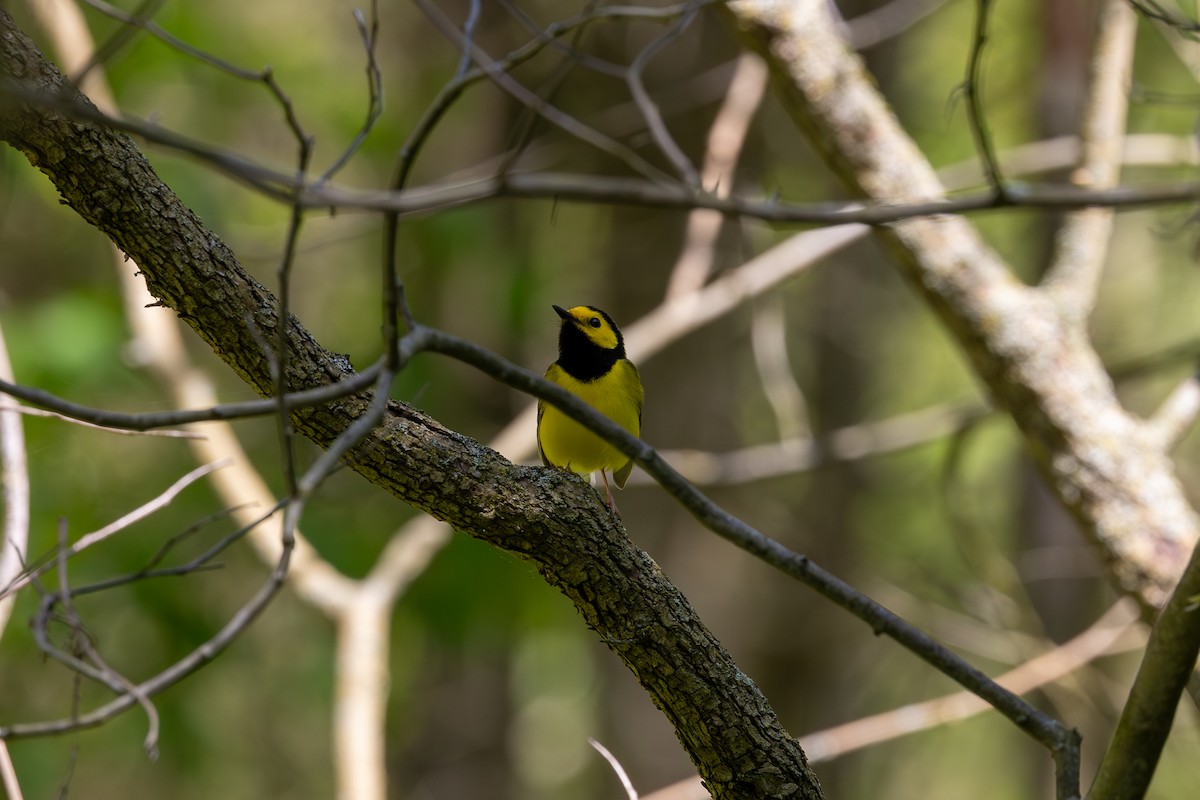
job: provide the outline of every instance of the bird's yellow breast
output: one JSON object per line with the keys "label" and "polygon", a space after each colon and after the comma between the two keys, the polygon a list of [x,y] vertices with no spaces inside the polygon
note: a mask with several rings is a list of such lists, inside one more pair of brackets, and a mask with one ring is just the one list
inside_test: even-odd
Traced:
{"label": "bird's yellow breast", "polygon": [[[567,468],[578,473],[587,474],[603,469],[618,472],[631,461],[627,456],[549,404],[539,401],[538,440],[543,460],[546,464]],[[550,365],[545,377],[576,395],[633,435],[640,436],[640,421],[644,392],[636,367],[629,360],[618,360],[608,373],[592,381],[580,381],[572,377],[555,364]],[[618,485],[625,483],[622,475]]]}

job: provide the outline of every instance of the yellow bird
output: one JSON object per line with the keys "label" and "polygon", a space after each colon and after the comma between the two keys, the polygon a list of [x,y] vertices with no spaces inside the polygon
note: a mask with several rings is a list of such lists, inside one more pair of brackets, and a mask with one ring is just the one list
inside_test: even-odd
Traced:
{"label": "yellow bird", "polygon": [[[644,389],[637,369],[626,357],[622,334],[609,315],[593,306],[578,306],[567,310],[556,305],[552,307],[562,320],[559,333],[558,360],[549,366],[545,374],[546,379],[570,391],[635,436],[639,436],[644,398]],[[634,464],[631,459],[559,410],[543,401],[538,401],[537,438],[541,458],[545,465],[561,467],[583,475],[599,471],[604,482],[609,508],[619,516],[605,470],[611,470],[617,486],[623,488]]]}

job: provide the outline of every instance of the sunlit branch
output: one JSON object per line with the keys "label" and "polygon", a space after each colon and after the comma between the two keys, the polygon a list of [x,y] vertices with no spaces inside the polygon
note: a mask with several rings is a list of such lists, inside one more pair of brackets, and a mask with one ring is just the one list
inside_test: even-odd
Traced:
{"label": "sunlit branch", "polygon": [[864,50],[895,37],[906,31],[911,27],[947,4],[948,0],[891,0],[886,4],[844,21],[840,27],[846,39],[855,49]]}
{"label": "sunlit branch", "polygon": [[[16,404],[0,394],[0,499],[4,505],[0,545],[0,637],[4,632],[15,602],[14,592],[4,591],[22,571],[27,554],[30,520],[30,485],[23,427],[20,415],[14,411]],[[13,380],[13,372],[4,335],[0,330],[0,378]]]}
{"label": "sunlit branch", "polygon": [[[664,450],[659,454],[691,482],[701,486],[734,485],[816,469],[831,463],[854,461],[900,451],[941,439],[989,413],[986,407],[976,404],[946,404],[899,415],[874,422],[866,422],[826,432],[816,436],[791,437],[775,442],[719,453],[690,450]],[[651,483],[648,477],[635,472],[630,479],[635,486]]]}
{"label": "sunlit branch", "polygon": [[756,299],[751,324],[751,347],[760,385],[774,415],[778,436],[781,441],[796,438],[810,431],[806,400],[794,374],[787,346],[787,320],[783,299],[777,294]]}
{"label": "sunlit branch", "polygon": [[[1089,74],[1088,96],[1080,134],[1081,160],[1071,179],[1074,184],[1090,188],[1111,188],[1118,184],[1120,174],[1121,146],[1125,134],[1129,89],[1138,19],[1124,0],[1106,0],[1101,10]],[[1088,208],[1074,212],[1065,219],[1056,235],[1054,256],[1042,286],[1055,295],[1063,314],[1081,326],[1085,324],[1093,307],[1108,248],[1114,212],[1107,208]]]}
{"label": "sunlit branch", "polygon": [[8,800],[23,800],[23,796],[6,740],[0,739],[0,786],[4,787]]}
{"label": "sunlit branch", "polygon": [[[1167,724],[1189,672],[1177,669],[1185,661],[1189,671],[1200,645],[1200,621],[1182,616],[1181,592],[1197,592],[1192,581],[1200,581],[1200,559],[1194,558],[1175,589],[1180,561],[1195,548],[1198,519],[1169,460],[1141,436],[1141,428],[1122,408],[1098,357],[1084,335],[1058,312],[1049,296],[1021,285],[1010,268],[965,220],[945,217],[904,221],[882,232],[900,255],[899,265],[923,296],[944,318],[999,404],[1013,415],[1050,486],[1106,553],[1113,579],[1123,590],[1140,597],[1148,610],[1166,602],[1142,664],[1148,673],[1127,710],[1135,709],[1130,734],[1156,713],[1155,733]],[[861,60],[836,40],[823,0],[799,0],[783,14],[779,5],[757,0],[743,0],[729,7],[749,42],[773,61],[781,101],[850,190],[884,202],[938,193],[930,165],[869,79]],[[1066,740],[1051,748],[1058,770],[1056,785],[1060,799],[1080,795],[1078,749]],[[1142,749],[1111,760],[1112,775],[1162,745],[1162,738],[1130,736]],[[836,84],[844,90],[831,94],[825,88]]]}
{"label": "sunlit branch", "polygon": [[[992,709],[974,694],[959,692],[884,712],[800,737],[800,741],[810,759],[815,762],[828,761],[869,746],[972,717]],[[1136,604],[1127,600],[1115,605],[1086,630],[1071,639],[1036,656],[997,677],[996,681],[1015,693],[1023,695],[1060,680],[1104,655],[1141,646],[1141,640],[1121,645],[1127,633],[1136,630],[1138,619]]]}
{"label": "sunlit branch", "polygon": [[[732,196],[738,159],[754,116],[764,95],[768,77],[766,66],[759,57],[751,53],[743,53],[738,58],[724,98],[710,129],[699,183],[720,198]],[[711,209],[696,209],[689,214],[680,255],[671,269],[665,294],[668,300],[697,289],[705,283],[713,268],[716,244],[725,220],[723,215]]]}
{"label": "sunlit branch", "polygon": [[1147,429],[1152,437],[1164,451],[1171,451],[1193,427],[1200,412],[1200,379],[1193,374],[1180,383],[1147,421]]}

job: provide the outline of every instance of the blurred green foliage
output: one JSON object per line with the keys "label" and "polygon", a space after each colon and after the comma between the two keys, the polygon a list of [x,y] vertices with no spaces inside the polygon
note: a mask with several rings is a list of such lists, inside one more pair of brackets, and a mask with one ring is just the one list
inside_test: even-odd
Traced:
{"label": "blurred green foliage", "polygon": [[[393,621],[388,765],[395,798],[614,798],[622,792],[585,738],[603,740],[645,793],[691,772],[668,726],[632,679],[530,567],[459,534],[400,603]],[[710,492],[733,512],[837,572],[996,673],[1028,654],[1016,632],[1081,631],[1113,598],[1073,524],[1040,498],[1010,421],[993,417],[964,432],[897,453]],[[12,744],[27,799],[67,793],[89,798],[329,797],[334,792],[330,751],[334,631],[327,620],[286,591],[225,655],[156,699],[163,726],[157,762],[141,754],[147,720],[136,708],[99,730]],[[553,359],[556,320],[549,304],[595,303],[629,324],[660,300],[686,222],[683,213],[508,200],[403,221],[400,236],[401,271],[417,315],[537,370]],[[653,489],[637,488],[620,501],[630,533],[676,581],[797,735],[953,690],[949,681],[804,590],[711,536]],[[110,253],[103,239],[60,204],[44,179],[9,150],[0,159],[0,316],[18,380],[104,409],[167,409],[163,392],[126,357],[123,315]],[[887,254],[868,241],[845,250],[783,287],[791,364],[818,432],[978,396],[977,384],[946,333],[897,276]],[[185,42],[248,70],[270,66],[316,144],[315,170],[325,169],[354,137],[366,114],[365,60],[348,1],[297,3],[164,3],[156,21]],[[145,503],[194,465],[180,440],[118,436],[34,417],[25,422],[33,486],[32,554],[49,553],[63,528],[74,539]],[[994,715],[873,747],[817,768],[831,798],[1050,797],[1049,757]],[[641,365],[648,392],[644,436],[656,446],[720,451],[773,440],[777,432],[751,353],[749,307],[703,328]],[[123,110],[283,171],[295,169],[296,143],[267,91],[140,34],[104,65]],[[1104,357],[1115,364],[1195,339],[1199,288],[1187,209],[1122,213],[1092,330]],[[212,635],[256,589],[267,570],[247,547],[234,546],[216,571],[144,582],[79,600],[89,630],[112,665],[135,678],[153,673]],[[323,343],[364,367],[379,355],[379,220],[362,213],[310,214],[294,269],[295,313]],[[905,124],[937,167],[976,158],[957,91],[966,68],[974,4],[955,1],[865,55]],[[461,58],[412,5],[380,3],[384,115],[336,181],[369,190],[387,186],[397,149]],[[1022,0],[997,5],[985,76],[987,117],[1001,149],[1058,133],[1037,96],[1080,80],[1048,57],[1046,3]],[[289,210],[182,154],[146,147],[161,176],[223,237],[257,279],[275,286]],[[736,55],[736,41],[707,13],[654,61],[647,82],[684,147],[697,160],[724,85],[715,69]],[[301,525],[321,554],[350,575],[362,575],[413,511],[344,470],[323,486]],[[108,699],[38,653],[25,622],[37,611],[37,594],[24,591],[0,649],[0,722],[64,717]],[[486,442],[529,402],[466,368],[424,355],[408,366],[393,392],[453,428]],[[505,151],[526,113],[486,82],[453,106],[417,162],[415,184],[470,173]],[[805,201],[842,193],[770,99],[751,134],[737,186]],[[71,563],[71,580],[80,584],[140,569],[168,538],[220,510],[220,500],[201,482],[167,508]],[[1089,760],[1105,743],[1137,655],[1108,658],[1037,700],[1083,731]],[[577,67],[553,96],[556,103],[662,162],[620,83]],[[1035,280],[1047,258],[1053,216],[1021,211],[979,215],[978,225],[1024,279]],[[1200,787],[1195,716],[1182,715],[1154,787],[1156,798],[1193,796]],[[1136,76],[1139,88],[1194,97],[1195,82],[1152,28],[1143,25]],[[611,172],[620,168],[542,123],[533,127],[528,155],[532,168]],[[626,64],[661,30],[650,23],[597,24],[581,40],[587,53]],[[1196,103],[1141,102],[1131,106],[1130,131],[1191,135]],[[274,424],[261,420],[236,424],[248,451],[274,489],[284,486]],[[1175,360],[1120,384],[1133,408],[1149,412],[1187,368]],[[476,40],[495,57],[529,38],[499,5],[485,4]],[[188,332],[193,357],[208,367],[224,402],[253,396]],[[562,56],[547,51],[516,73],[535,90],[549,87]],[[178,562],[233,530],[220,518],[203,526],[171,557]],[[1179,452],[1180,473],[1194,485],[1198,450],[1191,440]],[[568,11],[544,0],[522,7],[543,24]],[[747,248],[724,240],[717,267],[735,268]],[[1180,168],[1127,170],[1129,182],[1187,174]],[[120,29],[110,18],[85,10],[100,42]],[[750,225],[750,241],[777,241],[792,232]],[[1089,4],[1072,2],[1085,44]],[[18,3],[27,31],[49,42]],[[873,4],[844,3],[848,17]],[[445,4],[460,22],[467,4]]]}

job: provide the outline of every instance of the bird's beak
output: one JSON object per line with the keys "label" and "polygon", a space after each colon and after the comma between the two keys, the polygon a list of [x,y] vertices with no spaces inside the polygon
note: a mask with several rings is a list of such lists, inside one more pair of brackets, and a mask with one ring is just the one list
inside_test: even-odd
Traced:
{"label": "bird's beak", "polygon": [[557,305],[552,305],[552,307],[557,314],[564,320],[574,320],[574,318],[569,311]]}

